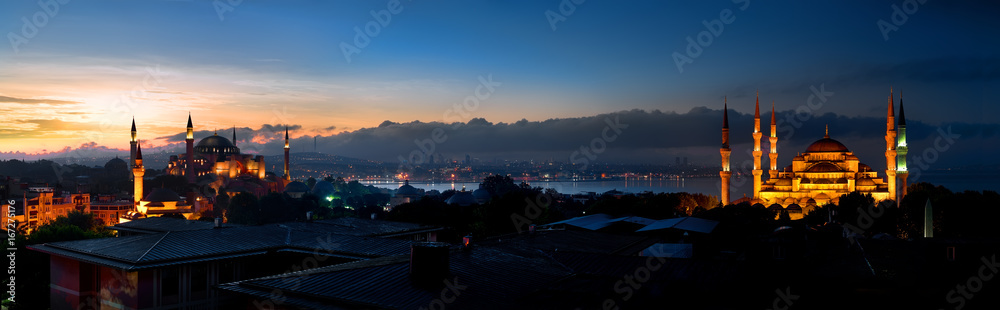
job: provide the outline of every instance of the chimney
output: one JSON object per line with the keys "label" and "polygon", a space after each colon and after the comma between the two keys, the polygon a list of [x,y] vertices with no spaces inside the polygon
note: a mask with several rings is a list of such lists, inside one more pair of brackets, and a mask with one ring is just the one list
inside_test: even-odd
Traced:
{"label": "chimney", "polygon": [[411,280],[420,285],[436,285],[441,283],[449,274],[449,244],[441,242],[416,242],[411,245],[410,269],[409,270]]}
{"label": "chimney", "polygon": [[223,219],[221,218],[215,218],[214,221],[214,228],[220,228],[222,227]]}
{"label": "chimney", "polygon": [[536,230],[536,226],[535,224],[531,224],[530,226],[529,224],[529,234],[534,234]]}

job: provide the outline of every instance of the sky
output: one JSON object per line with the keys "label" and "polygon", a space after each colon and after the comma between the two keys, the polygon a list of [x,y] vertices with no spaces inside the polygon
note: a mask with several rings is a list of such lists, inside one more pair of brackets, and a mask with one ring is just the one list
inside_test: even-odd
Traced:
{"label": "sky", "polygon": [[[999,5],[986,1],[649,1],[553,0],[525,1],[254,1],[220,0],[80,1],[0,1],[0,92],[0,158],[127,155],[130,122],[134,116],[144,150],[178,152],[189,112],[195,122],[197,140],[217,132],[228,137],[237,129],[237,143],[247,152],[278,155],[284,126],[290,126],[294,150],[322,152],[387,161],[405,160],[439,129],[448,137],[434,144],[434,152],[449,158],[470,154],[482,159],[551,159],[571,162],[575,152],[599,139],[606,145],[596,161],[672,163],[675,156],[689,156],[694,163],[717,164],[722,103],[729,102],[735,153],[749,147],[755,94],[759,94],[766,125],[772,101],[780,116],[800,119],[784,123],[779,142],[783,163],[823,134],[825,125],[874,167],[881,161],[887,97],[904,95],[913,153],[925,155],[939,167],[991,163],[1000,110],[986,91],[1000,89]],[[620,124],[615,141],[601,135],[608,121],[617,117]],[[939,138],[953,129],[945,151]]]}

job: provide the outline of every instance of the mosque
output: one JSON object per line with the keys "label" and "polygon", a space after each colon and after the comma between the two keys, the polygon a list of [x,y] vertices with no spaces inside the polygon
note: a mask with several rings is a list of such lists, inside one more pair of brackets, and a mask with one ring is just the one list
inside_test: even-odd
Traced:
{"label": "mosque", "polygon": [[[263,155],[241,154],[240,149],[232,142],[237,140],[234,127],[232,141],[216,134],[202,139],[195,145],[194,140],[194,130],[190,114],[187,122],[186,145],[186,153],[171,156],[164,173],[171,175],[184,176],[189,184],[196,184],[213,188],[216,192],[221,193],[223,189],[230,195],[240,192],[248,192],[259,197],[271,192],[282,192],[291,182],[289,171],[289,135],[286,127],[284,150],[284,177],[278,177],[273,173],[267,173]],[[134,184],[133,201],[139,216],[158,216],[163,214],[178,213],[195,220],[201,212],[210,210],[215,197],[203,197],[198,193],[183,193],[184,197],[168,189],[156,189],[143,197],[143,177],[145,173],[135,122],[133,119],[131,133],[131,149],[130,162]]]}
{"label": "mosque", "polygon": [[[829,203],[837,203],[840,196],[855,191],[865,194],[871,194],[876,201],[890,200],[897,201],[897,191],[900,199],[906,194],[907,179],[906,156],[906,123],[901,97],[898,124],[895,120],[893,98],[890,90],[885,139],[886,143],[885,158],[887,166],[885,179],[869,166],[863,163],[842,143],[830,137],[828,128],[825,136],[809,145],[806,150],[794,157],[791,164],[779,170],[777,163],[777,143],[775,111],[772,103],[769,144],[770,167],[766,174],[768,180],[762,180],[765,174],[761,164],[762,155],[761,142],[762,137],[758,97],[755,109],[753,136],[754,140],[753,159],[753,196],[741,200],[748,200],[752,204],[760,204],[776,211],[781,210],[791,211],[793,219],[809,212],[812,208]],[[721,182],[721,201],[725,204],[741,202],[730,200],[730,157],[728,115],[726,110],[723,116],[721,157],[722,161]]]}

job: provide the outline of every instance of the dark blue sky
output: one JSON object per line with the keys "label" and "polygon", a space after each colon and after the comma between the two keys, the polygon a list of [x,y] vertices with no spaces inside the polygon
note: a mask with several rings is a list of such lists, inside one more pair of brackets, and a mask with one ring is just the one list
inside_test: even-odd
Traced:
{"label": "dark blue sky", "polygon": [[[986,1],[737,1],[585,1],[567,13],[566,1],[401,1],[399,12],[347,61],[341,45],[355,43],[356,32],[375,20],[370,11],[388,10],[388,1],[246,1],[220,12],[215,5],[227,1],[70,1],[49,14],[34,1],[0,2],[0,29],[7,39],[0,48],[0,96],[7,105],[0,138],[24,151],[55,150],[80,144],[81,131],[108,137],[96,143],[124,149],[129,114],[134,114],[150,140],[178,133],[187,111],[192,111],[203,129],[285,123],[303,125],[297,135],[329,135],[376,126],[385,120],[404,122],[465,121],[478,116],[492,122],[539,121],[636,109],[683,113],[699,106],[719,110],[726,95],[733,110],[751,114],[756,89],[765,103],[776,102],[779,112],[804,108],[813,86],[833,93],[823,105],[806,111],[815,115],[830,113],[847,117],[883,117],[890,86],[905,94],[908,118],[936,127],[951,123],[997,124],[1000,110],[990,99],[1000,76],[999,6]],[[672,54],[682,52],[721,14],[733,18],[703,50],[679,71]],[[490,77],[502,85],[476,108],[463,117],[447,120],[443,115],[474,92],[482,77]],[[25,37],[23,17],[30,21],[36,14],[50,15],[34,36]],[[917,10],[896,26],[893,6],[910,8],[907,4],[918,3]],[[125,95],[135,103],[127,111],[113,108]],[[885,36],[878,25],[881,19],[897,28]],[[98,129],[99,120],[113,118],[114,129]],[[715,127],[705,127],[705,138],[715,145]],[[552,27],[549,11],[564,17]]]}

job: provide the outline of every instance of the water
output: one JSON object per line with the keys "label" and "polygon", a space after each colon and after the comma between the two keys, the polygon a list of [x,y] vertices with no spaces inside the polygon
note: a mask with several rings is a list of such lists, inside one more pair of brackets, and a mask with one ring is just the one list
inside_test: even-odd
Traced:
{"label": "water", "polygon": [[[676,192],[701,193],[718,196],[720,191],[718,178],[687,178],[686,179],[634,180],[565,181],[538,181],[529,183],[534,187],[552,188],[563,194],[575,194],[585,192],[603,193],[610,190],[616,190],[628,193],[638,193],[647,192],[660,193],[665,192],[669,193]],[[987,190],[1000,191],[1000,176],[991,172],[929,172],[919,176],[911,175],[909,179],[910,184],[918,182],[927,182],[937,185],[942,185],[954,192],[959,192],[967,190],[980,191]],[[461,190],[464,185],[468,191],[476,190],[480,186],[478,182],[433,183],[429,182],[410,182],[412,186],[426,190],[434,189],[442,192],[450,189]],[[750,195],[752,191],[752,180],[733,177],[731,184],[731,198],[736,199],[745,195]],[[402,186],[403,182],[368,181],[361,183],[394,190]]]}
{"label": "water", "polygon": [[[616,190],[628,193],[640,193],[648,191],[656,193],[665,192],[682,192],[716,194],[720,191],[717,186],[720,181],[716,178],[687,178],[685,179],[638,180],[609,180],[587,181],[537,181],[528,183],[534,187],[552,188],[562,194],[573,194],[589,192],[603,193],[610,190]],[[449,189],[461,190],[464,185],[469,192],[479,187],[479,182],[432,183],[428,182],[410,182],[411,186],[427,190],[435,189],[442,192]],[[361,183],[387,189],[396,189],[403,185],[403,182],[383,182],[372,181]]]}

